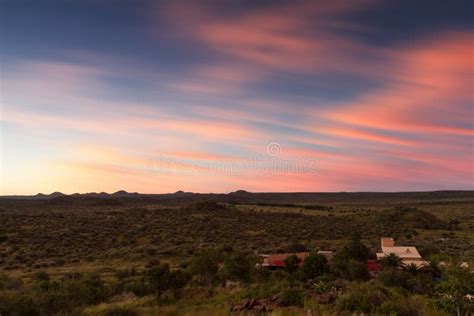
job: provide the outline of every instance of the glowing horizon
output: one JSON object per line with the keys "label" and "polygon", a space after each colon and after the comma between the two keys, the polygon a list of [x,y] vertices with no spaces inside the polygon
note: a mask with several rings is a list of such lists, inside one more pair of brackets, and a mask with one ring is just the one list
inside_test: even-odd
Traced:
{"label": "glowing horizon", "polygon": [[[284,1],[256,4],[252,2],[160,1],[81,2],[51,1],[46,5],[22,2],[1,4],[0,57],[1,195],[48,193],[59,191],[64,193],[111,192],[170,193],[178,190],[196,192],[229,192],[239,190],[263,192],[397,191],[474,190],[473,23],[467,8],[471,4],[461,1],[445,6],[427,2],[418,8],[406,1],[341,1],[328,2]],[[278,145],[278,153],[269,152],[269,143]],[[307,161],[315,162],[308,171]]]}

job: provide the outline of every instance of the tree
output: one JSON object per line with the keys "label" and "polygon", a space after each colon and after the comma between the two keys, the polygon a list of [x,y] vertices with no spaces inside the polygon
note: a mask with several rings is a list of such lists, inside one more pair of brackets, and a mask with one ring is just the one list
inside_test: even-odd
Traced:
{"label": "tree", "polygon": [[253,270],[255,265],[249,257],[245,256],[230,256],[225,259],[224,264],[224,275],[228,278],[232,280],[236,280],[241,281],[245,283],[249,283],[252,279]]}
{"label": "tree", "polygon": [[342,277],[348,280],[354,281],[356,280],[363,281],[367,280],[371,277],[370,276],[366,263],[354,260],[349,260],[346,264],[345,269],[343,272]]}
{"label": "tree", "polygon": [[151,291],[155,293],[157,300],[160,300],[163,293],[168,290],[172,291],[174,296],[178,297],[182,288],[186,285],[189,280],[188,274],[183,270],[171,271],[168,264],[162,264],[158,266],[153,268],[152,268],[145,272],[145,279],[147,284]]}
{"label": "tree", "polygon": [[441,295],[441,296],[438,302],[441,307],[451,312],[455,312],[459,316],[465,313],[467,315],[474,307],[468,296],[474,294],[474,274],[468,269],[463,268],[455,264],[451,264],[444,269],[442,276],[443,276],[443,280],[438,284],[437,289]]}
{"label": "tree", "polygon": [[420,272],[420,268],[414,263],[409,263],[411,264],[405,265],[404,264],[403,269],[407,272],[413,275],[419,274],[417,273]]}
{"label": "tree", "polygon": [[311,253],[310,255],[305,258],[302,269],[304,274],[307,279],[312,279],[319,276],[323,275],[327,270],[328,269],[326,257],[320,254],[315,253]]}
{"label": "tree", "polygon": [[205,280],[206,284],[210,287],[212,286],[212,282],[217,273],[219,269],[218,265],[220,258],[220,254],[217,250],[213,249],[204,249],[197,253],[191,258],[190,266],[190,270],[193,275],[199,275]]}
{"label": "tree", "polygon": [[430,273],[433,278],[440,278],[441,276],[441,262],[439,259],[434,256],[433,256],[428,259],[428,265],[422,269]]}
{"label": "tree", "polygon": [[170,285],[170,281],[171,275],[168,263],[159,265],[159,266],[152,268],[145,272],[145,278],[150,289],[152,291],[155,293],[157,300],[160,300],[161,296],[163,292],[169,289]]}
{"label": "tree", "polygon": [[383,268],[390,269],[394,270],[395,269],[403,267],[403,263],[400,257],[397,255],[393,253],[390,253],[390,254],[386,256],[379,260],[380,263]]}
{"label": "tree", "polygon": [[172,292],[174,297],[176,298],[180,296],[181,295],[181,291],[186,285],[189,281],[190,277],[188,273],[184,270],[181,269],[174,271],[171,272],[169,282],[169,288]]}
{"label": "tree", "polygon": [[332,269],[335,274],[349,280],[365,280],[369,278],[369,273],[367,268],[366,261],[369,255],[369,248],[364,245],[361,240],[359,234],[355,233],[352,236],[350,241],[337,251],[333,260]]}
{"label": "tree", "polygon": [[294,306],[303,307],[304,303],[304,293],[302,290],[294,288],[290,288],[283,291],[281,300],[284,306]]}
{"label": "tree", "polygon": [[301,261],[301,259],[295,255],[290,255],[284,260],[285,264],[285,268],[287,272],[291,274],[297,271],[299,266],[299,264]]}
{"label": "tree", "polygon": [[362,243],[361,238],[359,233],[353,233],[350,242],[344,246],[344,250],[349,258],[359,261],[363,261],[364,262],[368,259],[370,251],[369,248]]}

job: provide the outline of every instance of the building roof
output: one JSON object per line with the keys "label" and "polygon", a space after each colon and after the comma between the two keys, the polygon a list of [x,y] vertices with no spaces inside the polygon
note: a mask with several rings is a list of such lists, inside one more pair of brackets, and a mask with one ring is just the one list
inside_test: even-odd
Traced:
{"label": "building roof", "polygon": [[384,247],[394,247],[395,243],[394,239],[389,237],[382,237],[381,240],[381,246]]}
{"label": "building roof", "polygon": [[421,256],[415,247],[399,246],[390,247],[386,247],[382,246],[382,253],[377,253],[377,257],[378,259],[386,256],[390,254],[395,254],[402,259],[419,259],[423,258]]}
{"label": "building roof", "polygon": [[377,253],[377,259],[380,259],[390,254],[395,254],[403,260],[407,259],[418,260],[423,259],[415,247],[407,246],[395,246],[395,242],[393,238],[387,237],[381,237],[381,245],[382,253]]}
{"label": "building roof", "polygon": [[308,255],[309,257],[309,252],[302,252],[300,253],[285,253],[279,254],[265,255],[261,257],[263,257],[263,261],[262,266],[281,267],[285,267],[285,259],[290,256],[294,255],[298,257],[300,260],[299,265],[302,265],[304,260]]}

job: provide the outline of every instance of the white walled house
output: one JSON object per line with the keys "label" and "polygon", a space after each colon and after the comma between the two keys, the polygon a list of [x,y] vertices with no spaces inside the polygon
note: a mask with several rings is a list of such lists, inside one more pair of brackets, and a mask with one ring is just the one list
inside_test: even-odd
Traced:
{"label": "white walled house", "polygon": [[404,265],[409,265],[413,263],[420,268],[429,264],[424,260],[415,247],[409,246],[395,246],[395,242],[393,238],[381,237],[381,252],[376,254],[378,260],[382,259],[390,254],[394,254],[398,256],[402,261]]}

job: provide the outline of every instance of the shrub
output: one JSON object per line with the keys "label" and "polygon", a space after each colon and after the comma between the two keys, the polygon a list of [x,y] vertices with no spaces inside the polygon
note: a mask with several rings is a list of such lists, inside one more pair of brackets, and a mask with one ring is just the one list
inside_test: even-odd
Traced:
{"label": "shrub", "polygon": [[364,245],[361,240],[360,234],[354,232],[350,241],[345,245],[342,248],[339,252],[339,256],[363,262],[365,262],[369,256],[369,252],[370,252],[369,248]]}
{"label": "shrub", "polygon": [[409,273],[403,271],[391,270],[387,270],[380,272],[378,280],[385,286],[390,287],[398,287],[407,289],[409,288],[408,284],[408,280],[412,277]]}
{"label": "shrub", "polygon": [[284,306],[293,306],[302,307],[304,304],[304,293],[302,290],[294,288],[290,288],[283,291],[282,296],[282,302]]}
{"label": "shrub", "polygon": [[217,250],[213,249],[204,249],[198,253],[194,254],[191,260],[190,265],[190,270],[193,275],[199,275],[202,277],[209,287],[212,285],[212,282],[217,273],[219,269],[218,264],[220,260],[220,254]]}
{"label": "shrub", "polygon": [[34,274],[34,280],[39,281],[49,281],[50,279],[48,274],[44,271],[39,271]]}
{"label": "shrub", "polygon": [[249,283],[252,279],[254,269],[254,265],[250,258],[245,256],[230,256],[225,259],[224,264],[224,276],[229,279],[234,280],[241,281],[245,283]]}
{"label": "shrub", "polygon": [[60,281],[41,281],[34,289],[34,296],[43,314],[54,314],[60,312],[72,311],[74,307],[96,304],[106,299],[109,294],[98,274],[92,274],[84,275],[75,273],[66,275]]}
{"label": "shrub", "polygon": [[383,304],[389,295],[388,290],[380,286],[376,286],[375,284],[371,283],[356,283],[351,286],[349,291],[338,298],[336,302],[338,308],[345,311],[356,312],[370,313]]}
{"label": "shrub", "polygon": [[26,315],[33,316],[40,315],[39,309],[36,305],[32,298],[26,294],[16,292],[8,291],[0,291],[0,315]]}
{"label": "shrub", "polygon": [[124,279],[128,277],[134,276],[136,273],[136,271],[134,267],[131,267],[127,268],[115,271],[115,273],[114,273],[117,279],[122,280],[120,279]]}
{"label": "shrub", "polygon": [[148,287],[152,292],[154,292],[158,300],[161,298],[162,293],[168,290],[172,291],[175,297],[179,296],[181,289],[186,285],[190,278],[188,274],[183,270],[170,271],[168,264],[163,264],[145,272],[145,278],[144,280]]}
{"label": "shrub", "polygon": [[323,275],[328,270],[327,261],[325,257],[323,255],[315,253],[311,253],[308,257],[305,258],[302,269],[304,274],[305,278],[310,279]]}
{"label": "shrub", "polygon": [[369,272],[367,268],[367,265],[363,262],[358,261],[354,260],[347,260],[349,261],[335,262],[333,268],[335,274],[345,279],[352,281],[358,280],[362,281],[367,280],[370,278]]}
{"label": "shrub", "polygon": [[285,264],[285,270],[290,274],[295,272],[298,270],[299,264],[301,261],[301,259],[295,255],[290,255],[284,260]]}
{"label": "shrub", "polygon": [[337,275],[348,280],[368,280],[370,276],[366,265],[366,261],[369,255],[369,249],[360,241],[360,234],[354,233],[350,241],[340,249],[337,252],[333,260],[332,270]]}
{"label": "shrub", "polygon": [[377,314],[389,315],[406,316],[416,316],[421,315],[424,308],[425,303],[421,297],[417,296],[409,297],[405,297],[401,295],[396,295],[386,301],[377,308],[376,311]]}
{"label": "shrub", "polygon": [[436,302],[439,307],[445,310],[458,315],[467,314],[469,310],[472,310],[472,303],[468,296],[474,293],[474,273],[468,269],[463,268],[454,264],[450,264],[442,271],[443,280],[438,284],[437,289],[440,294],[440,298]]}

